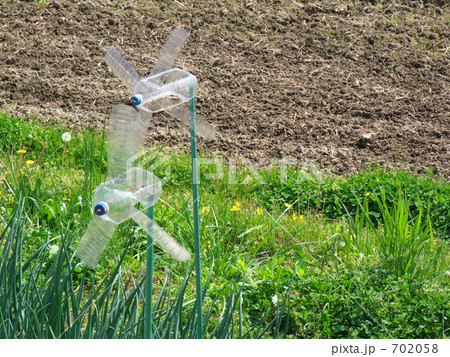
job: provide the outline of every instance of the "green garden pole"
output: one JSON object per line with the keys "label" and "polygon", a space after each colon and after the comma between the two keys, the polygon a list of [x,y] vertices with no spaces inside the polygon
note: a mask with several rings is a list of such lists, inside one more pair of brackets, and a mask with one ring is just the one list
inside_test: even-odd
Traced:
{"label": "green garden pole", "polygon": [[[145,311],[144,338],[147,339],[152,339],[152,327],[153,323],[152,308],[153,283],[154,263],[154,253],[153,240],[150,235],[147,235],[147,250],[146,265],[147,263],[146,272],[146,298],[144,307]],[[154,218],[154,207],[152,205],[148,210],[148,215],[153,222]]]}
{"label": "green garden pole", "polygon": [[195,98],[194,95],[189,102],[190,116],[190,129],[191,149],[192,171],[193,210],[194,241],[195,257],[196,285],[196,297],[197,319],[197,330],[198,328],[197,338],[202,339],[204,338],[203,323],[203,310],[202,305],[203,299],[201,282],[201,266],[200,243],[200,231],[199,208],[198,180],[197,163],[197,152],[195,106]]}

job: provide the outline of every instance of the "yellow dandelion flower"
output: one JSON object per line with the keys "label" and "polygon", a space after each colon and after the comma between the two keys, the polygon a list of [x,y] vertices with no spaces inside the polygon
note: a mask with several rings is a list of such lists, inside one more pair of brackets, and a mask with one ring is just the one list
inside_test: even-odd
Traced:
{"label": "yellow dandelion flower", "polygon": [[203,214],[208,214],[210,212],[210,208],[209,206],[205,206],[201,208],[200,212]]}
{"label": "yellow dandelion flower", "polygon": [[257,207],[256,210],[257,215],[262,215],[264,214],[264,210],[260,207]]}
{"label": "yellow dandelion flower", "polygon": [[231,211],[240,211],[240,203],[237,201],[234,202],[236,203],[232,206]]}
{"label": "yellow dandelion flower", "polygon": [[17,153],[21,154],[25,154],[26,152],[26,150],[22,149],[17,151],[19,152]]}
{"label": "yellow dandelion flower", "polygon": [[304,215],[299,215],[294,212],[294,213],[291,214],[291,216],[292,220],[296,221],[298,220],[300,222],[304,220]]}
{"label": "yellow dandelion flower", "polygon": [[354,235],[350,235],[350,237],[349,237],[352,242],[354,239]]}
{"label": "yellow dandelion flower", "polygon": [[26,165],[32,165],[36,162],[32,160],[28,160],[24,163],[26,163]]}
{"label": "yellow dandelion flower", "polygon": [[366,192],[365,195],[366,197],[370,196],[370,192]]}

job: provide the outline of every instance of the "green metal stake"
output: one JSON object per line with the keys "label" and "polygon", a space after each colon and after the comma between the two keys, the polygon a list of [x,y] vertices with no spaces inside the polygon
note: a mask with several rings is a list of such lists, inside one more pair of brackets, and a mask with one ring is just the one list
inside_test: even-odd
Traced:
{"label": "green metal stake", "polygon": [[197,338],[202,339],[204,338],[203,323],[203,310],[202,305],[203,299],[201,281],[201,266],[200,243],[200,231],[199,208],[198,180],[197,169],[197,152],[195,106],[195,96],[189,101],[190,117],[190,129],[191,149],[192,171],[193,210],[194,239],[195,259],[196,283],[196,296],[197,318],[197,330],[198,328]]}
{"label": "green metal stake", "polygon": [[[152,308],[153,283],[154,263],[154,253],[153,240],[150,235],[147,235],[147,255],[146,286],[145,314],[144,335],[144,339],[152,339],[152,327],[153,323]],[[154,208],[152,205],[148,210],[148,215],[150,219],[154,220]]]}

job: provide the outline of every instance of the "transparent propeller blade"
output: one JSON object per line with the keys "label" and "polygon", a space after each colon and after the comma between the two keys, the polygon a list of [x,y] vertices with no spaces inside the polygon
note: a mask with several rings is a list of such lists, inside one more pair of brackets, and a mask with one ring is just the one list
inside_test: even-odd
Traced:
{"label": "transparent propeller blade", "polygon": [[93,267],[97,265],[102,254],[113,235],[115,230],[119,224],[131,218],[143,228],[166,252],[179,261],[187,261],[190,257],[190,253],[154,222],[134,206],[140,203],[147,208],[155,204],[161,193],[161,183],[158,177],[151,172],[138,167],[134,167],[101,184],[95,191],[92,203],[93,205],[94,216],[82,238],[77,248],[77,255],[88,265]]}
{"label": "transparent propeller blade", "polygon": [[76,252],[80,259],[89,266],[93,267],[97,266],[101,256],[112,237],[117,227],[116,223],[102,219],[98,216],[94,216],[78,245]]}
{"label": "transparent propeller blade", "polygon": [[134,94],[133,92],[134,88],[141,78],[141,77],[134,69],[131,65],[122,55],[116,48],[112,47],[112,48],[108,50],[105,56],[105,60],[108,65],[112,71],[122,82],[128,89],[130,93]]}
{"label": "transparent propeller blade", "polygon": [[151,236],[156,243],[165,251],[175,259],[182,262],[187,261],[190,257],[190,253],[172,237],[166,232],[155,222],[143,213],[137,209],[133,208],[132,219]]}
{"label": "transparent propeller blade", "polygon": [[[180,105],[175,107],[164,110],[172,116],[184,124],[188,127],[190,127],[190,113],[189,108],[185,105]],[[216,134],[216,129],[210,124],[200,117],[196,115],[196,131],[200,134],[205,138],[209,140],[213,140]]]}
{"label": "transparent propeller blade", "polygon": [[171,34],[162,49],[160,53],[160,57],[151,71],[149,76],[155,75],[161,72],[171,69],[174,65],[189,35],[189,34],[185,29],[181,28],[176,28]]}
{"label": "transparent propeller blade", "polygon": [[112,111],[108,129],[108,142],[107,146],[108,158],[108,171],[107,178],[110,179],[115,177],[131,168],[134,165],[132,161],[136,159],[136,155],[142,150],[146,133],[152,116],[151,112],[139,111],[132,107],[124,104],[119,104],[114,107]]}

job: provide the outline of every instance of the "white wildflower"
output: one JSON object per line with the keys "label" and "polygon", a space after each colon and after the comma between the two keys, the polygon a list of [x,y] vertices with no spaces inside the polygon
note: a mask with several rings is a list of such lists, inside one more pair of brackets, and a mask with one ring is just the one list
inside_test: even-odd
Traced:
{"label": "white wildflower", "polygon": [[49,248],[49,256],[51,257],[57,254],[59,250],[59,246],[55,245],[50,245]]}
{"label": "white wildflower", "polygon": [[272,298],[272,303],[275,305],[279,304],[278,303],[278,296],[275,294]]}
{"label": "white wildflower", "polygon": [[64,132],[62,135],[62,140],[65,142],[69,142],[71,139],[71,134],[68,132]]}

